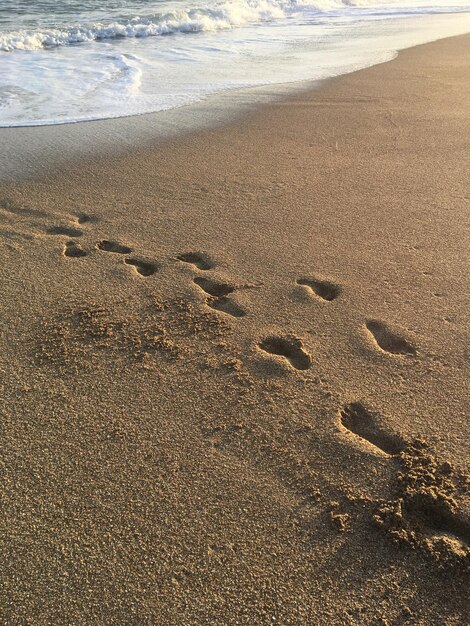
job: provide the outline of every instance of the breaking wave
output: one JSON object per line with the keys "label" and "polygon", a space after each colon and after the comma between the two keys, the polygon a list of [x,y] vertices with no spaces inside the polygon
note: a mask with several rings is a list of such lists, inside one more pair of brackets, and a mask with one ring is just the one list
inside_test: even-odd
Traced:
{"label": "breaking wave", "polygon": [[[150,17],[134,17],[117,21],[104,21],[87,25],[64,25],[63,27],[32,30],[20,30],[0,34],[0,50],[10,52],[17,50],[36,50],[96,41],[124,38],[142,38],[182,33],[194,33],[227,30],[249,24],[276,20],[305,12],[330,15],[337,11],[361,9],[370,9],[378,17],[397,13],[404,14],[422,12],[422,7],[405,7],[398,1],[383,5],[371,0],[233,0],[204,8],[182,9],[154,15]],[[459,7],[445,5],[428,12],[455,12]]]}

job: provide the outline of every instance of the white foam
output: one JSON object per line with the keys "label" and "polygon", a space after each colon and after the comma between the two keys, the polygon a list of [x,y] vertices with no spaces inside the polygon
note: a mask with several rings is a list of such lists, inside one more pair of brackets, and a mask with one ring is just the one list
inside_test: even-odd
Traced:
{"label": "white foam", "polygon": [[208,7],[194,8],[169,12],[149,18],[134,17],[124,22],[95,23],[91,25],[74,25],[59,29],[49,29],[32,31],[22,30],[5,34],[0,37],[0,50],[6,51],[21,50],[35,50],[88,42],[122,38],[142,38],[179,33],[212,32],[229,29],[260,21],[279,19],[293,13],[306,6],[313,7],[319,10],[346,5],[340,0],[318,0],[314,2],[303,0],[290,2],[286,0],[237,0]]}
{"label": "white foam", "polygon": [[[321,79],[355,70],[391,58],[397,50],[443,37],[470,31],[470,13],[451,14],[456,11],[470,10],[470,3],[426,2],[422,0],[396,0],[385,4],[371,0],[234,0],[199,8],[178,9],[147,17],[139,15],[124,21],[104,22],[86,26],[65,26],[55,29],[24,30],[0,34],[0,112],[0,127],[54,124],[133,115],[164,110],[198,101],[210,94],[235,88]],[[193,33],[193,37],[179,37],[177,33]]]}
{"label": "white foam", "polygon": [[258,22],[269,21],[295,15],[305,10],[316,11],[320,14],[342,11],[346,14],[355,8],[370,9],[366,15],[380,17],[441,12],[450,13],[466,8],[470,8],[470,4],[456,2],[451,4],[443,2],[425,4],[420,0],[408,2],[397,0],[387,4],[369,0],[233,0],[212,6],[178,10],[157,15],[152,18],[133,17],[124,22],[95,23],[90,25],[72,25],[61,28],[22,30],[0,34],[0,50],[8,52],[16,50],[35,50],[98,41],[123,38],[142,38],[181,33],[215,32]]}

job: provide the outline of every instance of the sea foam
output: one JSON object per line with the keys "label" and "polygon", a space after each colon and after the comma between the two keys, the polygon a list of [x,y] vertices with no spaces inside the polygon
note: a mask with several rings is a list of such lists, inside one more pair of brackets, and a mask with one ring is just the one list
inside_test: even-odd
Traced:
{"label": "sea foam", "polygon": [[181,33],[211,32],[230,29],[250,24],[275,20],[293,16],[306,11],[334,17],[335,12],[351,12],[356,8],[368,10],[368,16],[384,17],[388,16],[440,12],[452,13],[465,8],[466,4],[431,3],[423,4],[419,1],[404,3],[398,0],[387,4],[369,0],[233,0],[229,2],[217,3],[204,7],[177,10],[154,15],[150,17],[135,16],[122,21],[115,21],[66,25],[60,28],[52,28],[28,30],[24,29],[0,34],[0,50],[8,52],[16,50],[36,50],[96,41],[124,38],[142,38]]}
{"label": "sea foam", "polygon": [[250,0],[142,0],[87,0],[85,10],[82,0],[68,0],[63,11],[57,13],[55,0],[31,0],[28,15],[0,9],[0,126],[45,125],[134,115],[170,109],[199,101],[214,93],[236,89],[323,79],[391,59],[397,50],[443,37],[470,31],[470,1],[420,0]]}

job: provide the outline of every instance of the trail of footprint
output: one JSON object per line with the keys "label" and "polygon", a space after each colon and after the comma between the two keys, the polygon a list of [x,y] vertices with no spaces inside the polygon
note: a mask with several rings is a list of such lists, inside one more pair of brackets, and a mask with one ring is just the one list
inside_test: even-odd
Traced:
{"label": "trail of footprint", "polygon": [[79,237],[83,235],[83,231],[80,229],[72,227],[53,226],[47,229],[47,233],[53,235],[61,235],[69,237]]}
{"label": "trail of footprint", "polygon": [[332,301],[340,295],[342,290],[340,286],[328,281],[325,281],[312,278],[301,278],[297,280],[297,284],[308,287],[312,292],[320,298],[327,301]]}
{"label": "trail of footprint", "polygon": [[158,267],[155,263],[135,258],[126,258],[125,261],[126,264],[133,266],[136,272],[145,277],[151,276],[158,271]]}
{"label": "trail of footprint", "polygon": [[269,336],[261,341],[258,345],[264,351],[277,356],[281,356],[287,359],[293,367],[299,370],[307,370],[311,365],[311,357],[303,348],[302,341],[298,338],[291,336],[287,337]]}
{"label": "trail of footprint", "polygon": [[78,258],[86,256],[87,254],[80,245],[80,244],[74,241],[68,241],[65,245],[63,251],[64,256],[69,257]]}
{"label": "trail of footprint", "polygon": [[97,245],[98,249],[106,252],[122,254],[128,254],[132,252],[131,248],[116,241],[110,240],[101,240]]}
{"label": "trail of footprint", "polygon": [[392,433],[387,432],[381,427],[379,416],[370,412],[360,402],[354,402],[343,407],[340,414],[340,420],[343,427],[355,435],[365,440],[376,448],[388,455],[397,455],[406,448],[406,443],[398,436]]}
{"label": "trail of footprint", "polygon": [[210,296],[206,301],[206,304],[210,307],[216,310],[235,317],[242,317],[246,315],[245,311],[226,296],[235,291],[235,287],[231,285],[208,278],[204,277],[194,277],[194,283],[196,284],[206,293]]}
{"label": "trail of footprint", "polygon": [[369,320],[365,325],[370,334],[371,334],[374,341],[383,351],[393,354],[402,355],[416,355],[416,348],[404,338],[396,334],[388,328],[386,324],[380,321],[374,320]]}
{"label": "trail of footprint", "polygon": [[178,256],[178,260],[186,263],[191,264],[201,270],[209,270],[215,267],[215,264],[209,256],[203,253],[195,252],[190,252],[188,253],[184,253]]}
{"label": "trail of footprint", "polygon": [[[19,206],[8,200],[0,200],[0,218],[4,221],[10,220],[14,217],[25,218],[34,218],[25,226],[31,228],[34,233],[38,228],[49,235],[59,236],[63,236],[71,238],[76,238],[81,237],[85,232],[73,225],[63,225],[47,226],[44,222],[43,217],[50,220],[56,218],[61,221],[60,217],[42,210]],[[73,219],[76,224],[81,224],[80,220],[73,216]],[[15,223],[23,224],[23,220],[19,221],[15,219]],[[35,237],[32,233],[30,238]],[[36,221],[38,217],[42,220]]]}

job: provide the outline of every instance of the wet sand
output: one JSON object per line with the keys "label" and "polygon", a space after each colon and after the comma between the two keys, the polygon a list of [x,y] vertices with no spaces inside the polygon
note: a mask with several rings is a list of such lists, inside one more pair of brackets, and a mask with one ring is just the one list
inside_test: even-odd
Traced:
{"label": "wet sand", "polygon": [[403,51],[396,60],[327,82],[322,88],[259,107],[242,120],[122,155],[86,161],[34,181],[0,186],[2,475],[2,618],[6,624],[206,625],[467,624],[469,612],[470,519],[468,419],[469,231],[470,37],[464,36]]}

